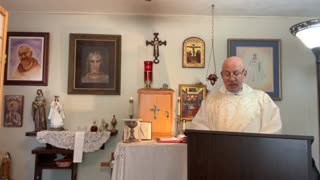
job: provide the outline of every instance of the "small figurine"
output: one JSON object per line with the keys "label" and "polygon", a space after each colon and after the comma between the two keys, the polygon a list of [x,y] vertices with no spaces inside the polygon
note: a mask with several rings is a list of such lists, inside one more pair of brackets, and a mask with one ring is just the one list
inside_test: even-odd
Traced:
{"label": "small figurine", "polygon": [[117,131],[119,131],[115,129],[117,122],[117,118],[116,120],[115,115],[113,115],[113,117],[111,121],[112,129],[110,130],[111,134],[117,134]]}
{"label": "small figurine", "polygon": [[1,169],[0,167],[0,175],[1,175],[0,179],[3,180],[10,180],[11,163],[11,157],[9,153],[10,152],[6,152],[3,156],[2,159],[3,157],[2,163],[0,165]]}
{"label": "small figurine", "polygon": [[108,123],[105,123],[107,122],[103,119],[102,118],[101,124],[99,128],[99,132],[104,132],[108,130]]}
{"label": "small figurine", "polygon": [[54,99],[50,105],[51,106],[50,111],[48,118],[50,119],[51,123],[51,130],[64,130],[64,128],[63,128],[65,116],[63,111],[62,106],[59,101],[59,96],[54,96]]}
{"label": "small figurine", "polygon": [[112,129],[112,130],[116,130],[115,129],[117,122],[117,118],[116,120],[115,115],[113,115],[113,117],[111,121]]}
{"label": "small figurine", "polygon": [[169,84],[165,83],[162,85],[162,89],[168,89],[168,85]]}
{"label": "small figurine", "polygon": [[93,124],[90,129],[91,132],[97,132],[98,130],[98,128],[95,120],[94,119]]}
{"label": "small figurine", "polygon": [[37,95],[32,103],[32,112],[33,120],[35,124],[35,132],[36,132],[48,129],[47,128],[46,111],[45,109],[46,105],[46,101],[43,95],[43,93],[41,89],[38,89],[36,92]]}

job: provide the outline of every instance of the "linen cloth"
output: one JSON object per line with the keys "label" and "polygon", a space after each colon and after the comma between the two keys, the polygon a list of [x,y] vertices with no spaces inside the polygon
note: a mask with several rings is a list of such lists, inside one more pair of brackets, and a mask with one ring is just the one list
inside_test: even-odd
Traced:
{"label": "linen cloth", "polygon": [[112,180],[187,180],[187,144],[179,143],[158,143],[154,141],[147,141],[149,142],[131,143],[118,143],[114,154],[115,158],[113,166]]}
{"label": "linen cloth", "polygon": [[[46,131],[41,131],[37,132],[37,140],[41,143],[46,143],[54,146],[59,148],[70,149],[74,149],[75,139],[75,135],[76,131],[56,131],[44,130]],[[83,152],[93,152],[100,149],[103,144],[110,138],[110,132],[85,132],[83,150]]]}

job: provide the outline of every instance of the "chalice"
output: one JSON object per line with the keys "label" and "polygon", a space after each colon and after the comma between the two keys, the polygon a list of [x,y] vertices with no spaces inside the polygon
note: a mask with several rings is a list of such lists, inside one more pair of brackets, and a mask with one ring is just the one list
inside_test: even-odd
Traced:
{"label": "chalice", "polygon": [[134,132],[135,132],[134,128],[137,127],[138,123],[138,121],[141,119],[124,119],[125,123],[126,126],[130,128],[129,133],[130,133],[127,139],[124,140],[124,143],[139,142],[139,140],[134,136]]}

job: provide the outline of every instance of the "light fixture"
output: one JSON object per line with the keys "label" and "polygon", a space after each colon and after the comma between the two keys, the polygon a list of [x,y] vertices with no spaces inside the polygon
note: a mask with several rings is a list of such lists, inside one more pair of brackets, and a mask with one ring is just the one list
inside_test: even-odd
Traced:
{"label": "light fixture", "polygon": [[[299,38],[308,48],[312,50],[312,51],[316,57],[316,63],[319,64],[320,62],[320,19],[315,19],[303,22],[302,22],[292,26],[290,29],[291,34]],[[319,74],[319,68],[317,71],[318,71]]]}
{"label": "light fixture", "polygon": [[[313,19],[308,21],[302,22],[292,26],[289,30],[290,30],[291,34],[297,37],[310,49],[311,49],[316,59],[317,80],[318,101],[318,124],[320,124],[320,73],[320,19]],[[320,135],[319,133],[318,136]]]}
{"label": "light fixture", "polygon": [[[213,86],[217,80],[218,78],[218,76],[216,74],[216,68],[214,47],[214,5],[212,5],[211,8],[211,50],[209,60],[207,72],[207,76],[206,80],[210,81],[211,85]],[[215,73],[211,74],[208,73],[210,66],[211,59],[213,60],[214,66],[214,72]]]}

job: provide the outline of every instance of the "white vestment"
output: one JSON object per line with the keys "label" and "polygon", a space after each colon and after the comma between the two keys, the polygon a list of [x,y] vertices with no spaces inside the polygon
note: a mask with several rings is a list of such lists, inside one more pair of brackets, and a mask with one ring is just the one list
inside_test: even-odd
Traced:
{"label": "white vestment", "polygon": [[51,122],[50,125],[51,128],[59,128],[63,127],[63,121],[65,118],[65,117],[61,104],[58,102],[53,101],[50,105],[51,106],[49,114],[48,119],[50,119]]}
{"label": "white vestment", "polygon": [[281,133],[282,125],[279,108],[272,100],[269,95],[262,91],[253,89],[244,83],[243,88],[241,92],[235,93],[228,92],[224,86],[218,91],[209,93],[205,100],[203,100],[200,109],[192,121],[193,122],[187,124],[187,129],[199,129],[206,130],[227,131],[240,132],[263,133]]}

